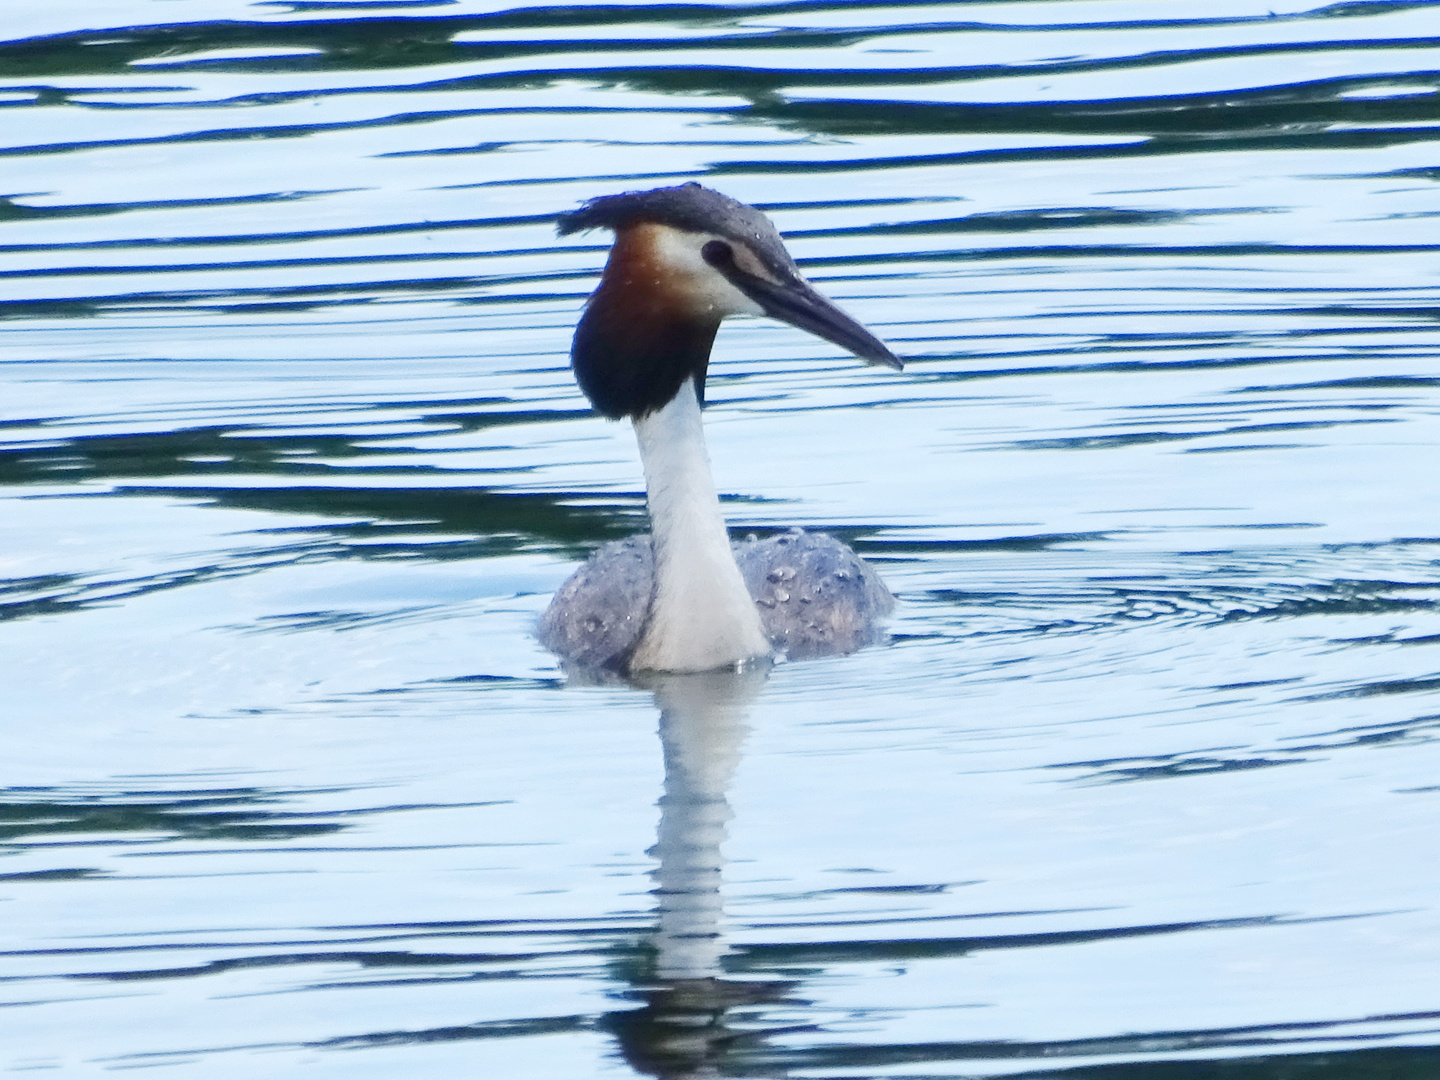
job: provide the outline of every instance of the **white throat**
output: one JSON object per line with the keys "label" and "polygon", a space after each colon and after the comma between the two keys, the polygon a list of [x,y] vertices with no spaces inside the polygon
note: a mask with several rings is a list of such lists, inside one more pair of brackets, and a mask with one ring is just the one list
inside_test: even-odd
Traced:
{"label": "white throat", "polygon": [[701,411],[693,378],[662,409],[633,421],[646,481],[654,560],[654,588],[646,627],[629,663],[632,670],[695,672],[725,667],[772,652],[757,611],[732,554],[704,443]]}

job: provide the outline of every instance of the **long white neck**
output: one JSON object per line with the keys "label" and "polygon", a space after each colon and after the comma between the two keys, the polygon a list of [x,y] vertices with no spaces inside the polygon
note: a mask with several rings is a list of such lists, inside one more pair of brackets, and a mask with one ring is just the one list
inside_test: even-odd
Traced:
{"label": "long white neck", "polygon": [[658,411],[633,421],[645,476],[652,532],[655,584],[646,628],[629,664],[632,670],[691,672],[715,669],[771,653],[757,610],[732,555],[705,447],[700,407],[693,379],[686,381],[675,398]]}

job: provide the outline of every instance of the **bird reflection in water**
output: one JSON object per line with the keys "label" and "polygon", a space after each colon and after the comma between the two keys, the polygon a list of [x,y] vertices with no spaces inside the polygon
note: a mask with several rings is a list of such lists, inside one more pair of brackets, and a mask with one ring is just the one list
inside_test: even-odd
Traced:
{"label": "bird reflection in water", "polygon": [[626,996],[645,1002],[643,1008],[608,1014],[605,1024],[617,1037],[627,1062],[640,1074],[675,1080],[699,1080],[733,1073],[734,1058],[766,1037],[796,1028],[746,1027],[735,1013],[747,1006],[784,1003],[795,983],[781,980],[745,981],[723,978],[727,948],[723,932],[722,884],[724,861],[721,849],[732,814],[727,795],[748,731],[748,708],[768,680],[769,665],[753,665],[742,669],[683,675],[653,674],[635,679],[635,684],[651,691],[659,708],[665,777],[656,845],[650,852],[660,863],[653,874],[658,917],[648,978]]}

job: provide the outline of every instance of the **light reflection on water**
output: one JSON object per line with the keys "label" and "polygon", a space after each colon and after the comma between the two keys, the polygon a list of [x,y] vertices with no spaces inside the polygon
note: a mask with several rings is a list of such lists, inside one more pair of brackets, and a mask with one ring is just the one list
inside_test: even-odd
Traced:
{"label": "light reflection on water", "polygon": [[[5,1068],[75,1071],[166,1065],[194,1073],[487,1073],[518,1076],[1206,1076],[1214,1058],[1243,1079],[1433,1074],[1440,1021],[1430,845],[1440,787],[1436,497],[1435,64],[1434,4],[945,3],[487,10],[483,7],[132,3],[97,15],[23,4],[0,51],[8,197],[1,205],[0,591],[7,715],[0,823]],[[740,322],[722,333],[707,422],[719,480],[737,529],[831,528],[875,562],[901,599],[888,647],[764,672],[643,687],[569,683],[531,633],[550,591],[595,543],[645,527],[630,435],[588,414],[564,366],[569,330],[602,256],[601,238],[556,242],[552,216],[591,194],[698,178],[768,208],[815,280],[910,359],[903,375],[867,370],[781,325]]]}

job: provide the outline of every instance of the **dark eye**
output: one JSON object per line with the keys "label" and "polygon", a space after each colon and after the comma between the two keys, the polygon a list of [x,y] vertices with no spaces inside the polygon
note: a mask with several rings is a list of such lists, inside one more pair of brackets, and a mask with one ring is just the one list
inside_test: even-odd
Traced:
{"label": "dark eye", "polygon": [[703,245],[700,253],[706,263],[718,269],[734,265],[734,255],[730,244],[717,240],[712,240]]}

